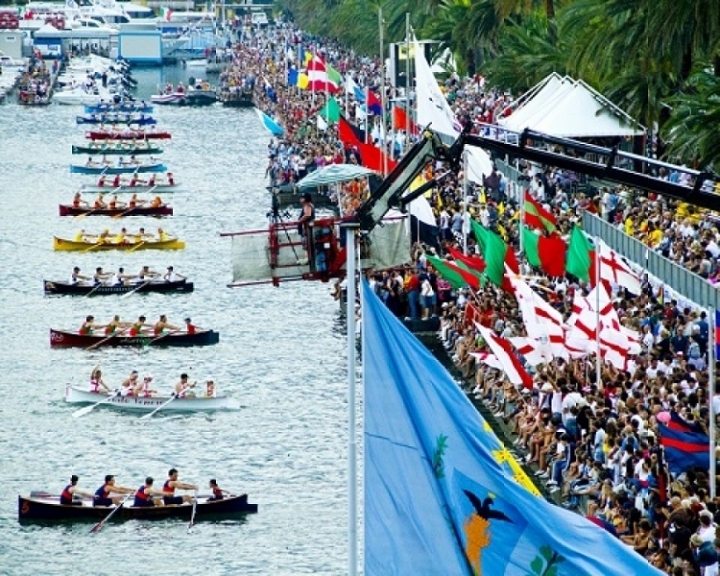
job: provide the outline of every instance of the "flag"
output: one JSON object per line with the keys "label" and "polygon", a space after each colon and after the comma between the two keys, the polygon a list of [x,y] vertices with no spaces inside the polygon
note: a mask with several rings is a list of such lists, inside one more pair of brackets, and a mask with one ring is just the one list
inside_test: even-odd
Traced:
{"label": "flag", "polygon": [[481,247],[483,252],[483,258],[486,264],[485,273],[487,277],[491,282],[507,291],[512,290],[509,280],[505,279],[505,268],[506,264],[516,275],[519,271],[519,266],[515,255],[512,249],[496,234],[491,231],[486,229],[474,220],[471,220],[471,225],[477,240]]}
{"label": "flag", "polygon": [[340,86],[343,82],[343,78],[339,71],[335,70],[331,65],[327,64],[327,70],[328,78],[331,82],[337,86]]}
{"label": "flag", "polygon": [[378,116],[383,116],[382,104],[379,98],[374,94],[372,90],[368,89],[367,92],[367,107],[370,112]]}
{"label": "flag", "polygon": [[679,474],[694,466],[705,470],[709,469],[709,453],[710,445],[709,438],[698,424],[685,421],[676,412],[670,411],[671,418],[667,425],[659,424],[660,443],[664,448],[665,455],[670,471],[674,474]]}
{"label": "flag", "polygon": [[328,125],[327,121],[323,118],[323,116],[319,114],[316,118],[317,129],[320,131],[325,131],[328,129]]}
{"label": "flag", "polygon": [[714,328],[715,348],[715,358],[714,356],[715,361],[720,360],[720,311],[716,310],[714,314],[714,325],[713,330]]}
{"label": "flag", "polygon": [[282,136],[284,133],[284,129],[269,116],[257,108],[255,110],[263,125],[273,136]]}
{"label": "flag", "polygon": [[316,55],[307,62],[306,74],[308,78],[308,82],[304,89],[306,89],[323,92],[335,93],[339,91],[339,85],[330,79],[325,61],[320,56]]}
{"label": "flag", "polygon": [[365,93],[363,89],[355,82],[351,76],[348,76],[345,80],[345,90],[347,94],[354,97],[357,102],[361,103],[365,103]]}
{"label": "flag", "polygon": [[[172,15],[173,13],[172,9],[166,7],[162,7],[164,8],[161,8],[161,15],[164,20],[168,22],[171,21]],[[67,5],[73,7],[74,4],[75,6],[75,1],[69,1],[68,0]]]}
{"label": "flag", "polygon": [[451,262],[442,260],[436,257],[426,255],[427,260],[439,274],[449,282],[455,289],[459,289],[468,286],[477,291],[480,286],[480,281],[478,277],[472,273],[462,268]]}
{"label": "flag", "polygon": [[567,251],[567,245],[559,236],[555,235],[549,237],[541,236],[529,230],[525,226],[521,226],[521,230],[523,241],[523,249],[530,265],[541,269],[550,276],[555,277],[561,277],[565,275],[566,262],[565,258]]}
{"label": "flag", "polygon": [[340,118],[340,107],[337,101],[334,97],[331,97],[326,103],[322,109],[319,114],[331,124],[334,124],[338,122]]}
{"label": "flag", "polygon": [[454,140],[458,137],[461,128],[458,124],[454,114],[440,88],[425,57],[422,47],[415,41],[413,46],[415,57],[417,117],[418,124],[422,126],[432,125],[433,130]]}
{"label": "flag", "polygon": [[409,125],[409,134],[413,135],[417,135],[419,132],[417,124],[412,119],[405,109],[397,105],[393,105],[393,121],[397,130],[407,130]]}
{"label": "flag", "polygon": [[343,116],[340,116],[338,123],[338,132],[340,140],[347,146],[357,145],[361,143],[365,143],[366,137],[365,131],[348,122]]}
{"label": "flag", "polygon": [[503,367],[503,371],[510,382],[515,385],[522,385],[525,389],[533,389],[533,380],[523,366],[507,340],[498,336],[490,329],[476,323],[476,328],[491,351],[497,358]]}
{"label": "flag", "polygon": [[633,270],[625,259],[601,240],[598,240],[598,252],[600,255],[600,280],[612,284],[619,285],[633,294],[638,295],[642,294],[642,287],[639,277]]}
{"label": "flag", "polygon": [[566,261],[566,272],[575,275],[578,279],[595,284],[590,280],[595,278],[594,253],[594,248],[584,233],[578,226],[574,226],[569,240]]}
{"label": "flag", "polygon": [[616,538],[583,517],[545,501],[517,462],[445,369],[411,333],[407,331],[363,281],[364,478],[364,575],[383,576],[388,574],[468,576],[479,575],[525,576],[529,575],[566,576],[585,574],[661,576],[661,572]]}
{"label": "flag", "polygon": [[297,86],[299,78],[299,73],[297,69],[293,67],[288,69],[287,82],[288,86]]}
{"label": "flag", "polygon": [[524,224],[531,228],[553,232],[556,230],[557,221],[554,215],[547,210],[526,191],[524,192]]}
{"label": "flag", "polygon": [[448,250],[453,259],[457,261],[462,262],[470,269],[478,274],[484,273],[485,267],[485,262],[480,258],[466,255],[451,246],[448,246]]}

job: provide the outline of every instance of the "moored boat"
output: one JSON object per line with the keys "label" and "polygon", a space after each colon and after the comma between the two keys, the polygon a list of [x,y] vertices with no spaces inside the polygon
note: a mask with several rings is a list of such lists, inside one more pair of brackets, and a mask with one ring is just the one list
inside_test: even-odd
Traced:
{"label": "moored boat", "polygon": [[245,90],[247,91],[235,92],[224,92],[219,96],[223,106],[228,107],[248,108],[254,106],[253,90]]}
{"label": "moored boat", "polygon": [[101,163],[85,164],[81,165],[75,164],[70,164],[70,172],[78,174],[122,174],[143,173],[164,172],[168,169],[164,164],[155,162],[140,164],[125,164],[118,166],[109,166]]}
{"label": "moored boat", "polygon": [[211,105],[217,101],[217,91],[213,89],[206,90],[189,88],[182,92],[176,92],[165,94],[152,95],[150,99],[153,103],[160,105],[189,106],[198,106]]}
{"label": "moored boat", "polygon": [[94,125],[107,124],[115,125],[113,124],[137,125],[140,126],[153,125],[157,124],[157,120],[149,116],[142,115],[107,113],[96,113],[90,116],[76,116],[76,124],[90,124]]}
{"label": "moored boat", "polygon": [[[44,496],[18,497],[18,518],[20,522],[27,521],[77,522],[82,521],[97,522],[107,517],[111,507],[93,506],[91,500],[80,500],[78,505],[61,505],[58,496],[44,495]],[[195,520],[232,517],[258,512],[258,505],[249,503],[247,494],[232,496],[210,502],[207,497],[199,497],[194,510]],[[112,516],[112,521],[133,520],[156,520],[176,518],[189,521],[193,513],[193,504],[185,503],[181,505],[149,507],[139,507],[124,505]]]}
{"label": "moored boat", "polygon": [[155,249],[164,250],[176,250],[185,248],[185,242],[175,238],[171,238],[167,240],[148,240],[140,242],[126,242],[116,243],[112,241],[112,236],[105,241],[96,242],[90,241],[79,241],[60,238],[56,236],[54,239],[53,247],[55,251],[88,251],[125,250],[129,251]]}
{"label": "moored boat", "polygon": [[107,155],[151,155],[163,153],[163,149],[159,147],[146,144],[136,143],[129,143],[124,141],[120,141],[114,144],[91,145],[72,145],[72,154],[85,154],[94,155],[98,154]]}
{"label": "moored boat", "polygon": [[92,140],[137,140],[160,139],[169,139],[172,137],[170,133],[166,131],[127,130],[118,131],[97,129],[85,132],[85,138]]}
{"label": "moored boat", "polygon": [[71,284],[66,281],[59,281],[43,280],[45,294],[58,295],[111,295],[126,294],[130,292],[143,293],[153,292],[156,293],[188,293],[194,291],[194,284],[185,280],[180,280],[171,282],[162,280],[147,282],[131,283],[120,285],[105,285],[97,286],[93,284],[80,283],[76,284]]}
{"label": "moored boat", "polygon": [[195,333],[179,332],[167,332],[159,336],[147,335],[134,336],[124,335],[115,335],[108,337],[103,334],[91,335],[80,334],[76,331],[50,328],[50,341],[51,347],[80,347],[85,348],[92,347],[136,347],[153,346],[164,347],[169,346],[182,347],[213,345],[219,343],[219,333],[212,330],[199,330]]}
{"label": "moored boat", "polygon": [[91,392],[80,387],[67,384],[65,394],[65,402],[80,404],[96,404],[102,401],[104,406],[124,411],[143,412],[151,412],[163,405],[162,412],[207,412],[229,410],[240,410],[240,404],[236,399],[223,395],[212,398],[203,397],[187,398],[174,398],[170,396],[154,396],[150,397],[132,396],[123,396],[113,393],[108,395]]}
{"label": "moored boat", "polygon": [[77,216],[81,215],[100,216],[110,216],[121,217],[130,216],[150,216],[157,217],[173,215],[174,209],[168,205],[156,206],[137,206],[132,208],[124,207],[110,208],[76,207],[72,205],[64,204],[59,204],[59,216]]}

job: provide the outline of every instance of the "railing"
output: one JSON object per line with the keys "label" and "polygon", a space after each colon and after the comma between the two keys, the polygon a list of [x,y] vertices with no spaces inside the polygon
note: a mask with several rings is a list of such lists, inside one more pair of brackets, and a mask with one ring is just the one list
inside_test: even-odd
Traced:
{"label": "railing", "polygon": [[592,214],[585,212],[582,219],[583,228],[588,234],[599,237],[612,248],[625,257],[643,267],[647,272],[656,277],[670,288],[701,306],[707,308],[720,309],[720,292],[716,287],[700,276],[691,272],[649,248],[644,244],[611,224]]}

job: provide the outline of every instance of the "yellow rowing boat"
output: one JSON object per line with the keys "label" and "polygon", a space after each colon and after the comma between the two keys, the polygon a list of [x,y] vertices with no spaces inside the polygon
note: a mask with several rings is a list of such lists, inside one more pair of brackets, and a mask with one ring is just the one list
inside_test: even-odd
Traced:
{"label": "yellow rowing boat", "polygon": [[167,250],[176,250],[185,248],[185,242],[175,238],[162,241],[154,240],[148,240],[141,242],[128,242],[116,243],[109,240],[100,242],[84,241],[78,241],[54,237],[53,249],[57,251],[84,251],[109,250],[124,250],[128,251],[152,249]]}

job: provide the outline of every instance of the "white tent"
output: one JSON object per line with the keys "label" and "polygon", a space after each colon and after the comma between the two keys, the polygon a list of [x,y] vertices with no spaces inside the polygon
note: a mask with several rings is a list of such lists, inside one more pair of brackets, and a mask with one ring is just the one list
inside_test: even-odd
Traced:
{"label": "white tent", "polygon": [[576,81],[569,77],[560,78],[557,74],[552,74],[542,82],[540,87],[532,95],[532,90],[524,96],[525,101],[520,103],[513,114],[497,121],[501,126],[509,130],[520,132],[526,128],[554,136],[576,138],[627,136],[642,135],[646,129],[622,110],[581,80]]}

